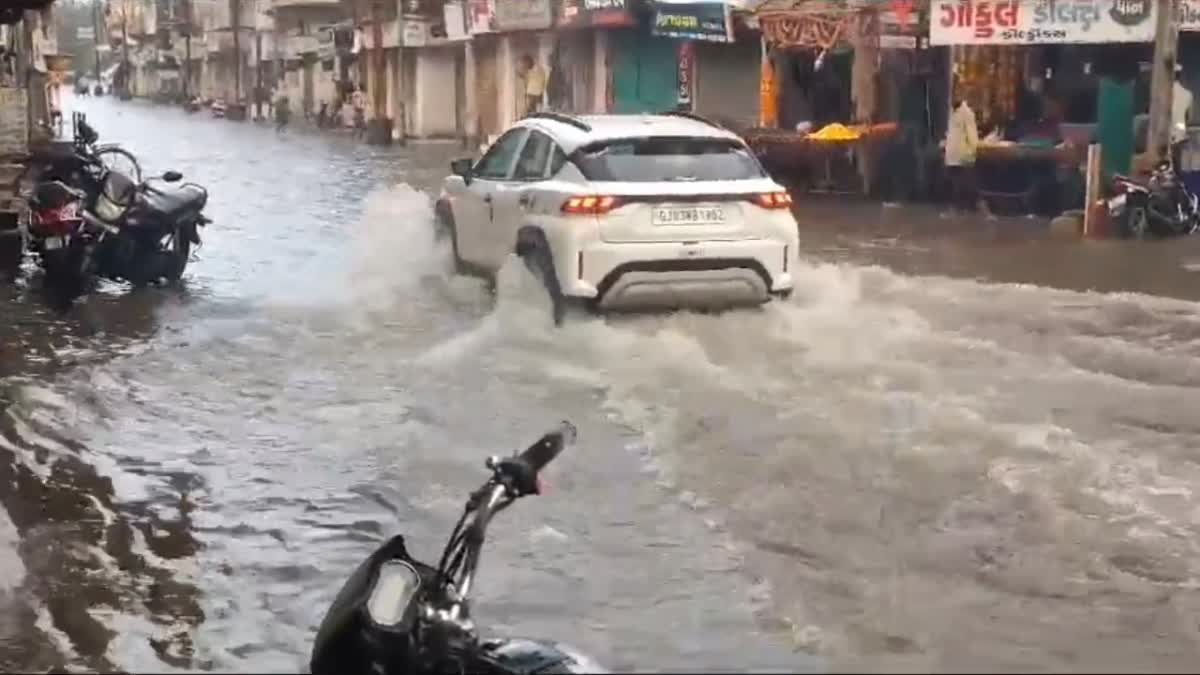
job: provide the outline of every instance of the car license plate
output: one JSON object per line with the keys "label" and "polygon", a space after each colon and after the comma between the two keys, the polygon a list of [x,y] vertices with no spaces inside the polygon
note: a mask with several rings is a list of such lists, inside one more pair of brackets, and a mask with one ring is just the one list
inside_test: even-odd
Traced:
{"label": "car license plate", "polygon": [[726,220],[724,208],[720,206],[689,206],[685,207],[654,207],[652,211],[652,225],[707,225],[724,224]]}
{"label": "car license plate", "polygon": [[53,236],[51,237],[47,237],[44,241],[44,248],[47,250],[57,250],[62,248],[66,242],[66,237]]}

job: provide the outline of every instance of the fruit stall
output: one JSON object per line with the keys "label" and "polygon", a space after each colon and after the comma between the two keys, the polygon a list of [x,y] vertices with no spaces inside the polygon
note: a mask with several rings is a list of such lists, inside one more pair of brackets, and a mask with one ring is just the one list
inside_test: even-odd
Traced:
{"label": "fruit stall", "polygon": [[[742,135],[772,175],[790,185],[814,191],[842,193],[871,193],[873,169],[881,145],[895,135],[896,124],[875,124],[880,45],[880,2],[876,0],[766,0],[754,10],[767,51],[761,74],[761,113],[759,126],[744,130]],[[790,119],[784,119],[782,107],[791,107]],[[788,90],[804,90],[803,96]]]}

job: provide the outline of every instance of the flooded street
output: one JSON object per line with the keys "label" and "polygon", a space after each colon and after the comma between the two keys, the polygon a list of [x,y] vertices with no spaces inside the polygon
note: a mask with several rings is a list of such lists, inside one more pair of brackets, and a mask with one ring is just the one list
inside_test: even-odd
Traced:
{"label": "flooded street", "polygon": [[[0,287],[0,669],[79,668],[136,672],[305,670],[316,624],[345,578],[378,541],[402,531],[418,557],[435,559],[468,491],[484,480],[483,458],[525,446],[561,418],[579,425],[579,442],[548,469],[549,495],[517,504],[494,523],[478,587],[476,621],[490,632],[564,639],[617,670],[1192,671],[1200,655],[1199,432],[1195,394],[1200,384],[1200,276],[1187,268],[1199,239],[1178,247],[979,242],[966,237],[916,238],[915,253],[880,245],[874,232],[801,227],[812,253],[790,302],[729,314],[591,318],[554,329],[532,279],[519,264],[504,268],[494,301],[481,283],[450,275],[446,249],[433,241],[431,196],[458,147],[434,144],[378,151],[344,138],[187,115],[180,110],[105,98],[77,103],[106,141],[123,143],[143,160],[148,175],[174,169],[209,188],[211,226],[181,289],[134,292],[109,284],[63,317],[37,301],[36,279]],[[1088,288],[1170,295],[1101,294]]]}

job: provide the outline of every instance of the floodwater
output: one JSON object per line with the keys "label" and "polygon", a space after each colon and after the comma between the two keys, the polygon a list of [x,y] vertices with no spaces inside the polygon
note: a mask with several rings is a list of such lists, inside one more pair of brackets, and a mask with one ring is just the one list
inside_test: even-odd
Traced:
{"label": "floodwater", "polygon": [[154,173],[174,168],[210,188],[212,224],[182,289],[133,293],[109,284],[64,316],[38,302],[36,277],[0,289],[0,668],[163,671],[302,671],[318,620],[349,571],[384,537],[404,531],[415,553],[430,559],[440,548],[467,491],[484,479],[484,457],[518,448],[564,417],[579,425],[580,441],[548,469],[549,495],[523,501],[492,524],[475,619],[490,631],[571,641],[615,669],[627,670],[1192,671],[1200,654],[1200,561],[1197,551],[1200,428],[1192,395],[1200,385],[1200,325],[1189,246],[1066,244],[951,233],[886,240],[865,207],[853,229],[824,224],[801,228],[811,252],[791,302],[724,314],[589,318],[554,329],[533,281],[519,264],[504,268],[494,300],[480,283],[450,275],[445,250],[432,237],[430,193],[459,149],[443,144],[377,151],[344,138],[223,121],[139,102],[76,100],[105,140],[126,143]]}

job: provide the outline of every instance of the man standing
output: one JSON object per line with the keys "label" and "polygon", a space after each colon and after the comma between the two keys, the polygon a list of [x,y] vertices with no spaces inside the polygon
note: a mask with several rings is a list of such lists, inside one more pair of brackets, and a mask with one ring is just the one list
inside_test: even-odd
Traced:
{"label": "man standing", "polygon": [[544,69],[536,63],[531,55],[525,54],[522,58],[520,76],[525,80],[525,105],[524,116],[539,110],[545,92],[547,77]]}
{"label": "man standing", "polygon": [[1182,83],[1182,66],[1177,63],[1175,67],[1175,80],[1173,86],[1172,102],[1171,157],[1173,169],[1177,172],[1183,171],[1182,161],[1182,150],[1188,139],[1187,127],[1191,112],[1193,96],[1189,89]]}
{"label": "man standing", "polygon": [[977,148],[979,140],[977,123],[975,114],[966,101],[959,94],[955,93],[944,146],[944,160],[951,186],[952,205],[968,213],[976,210],[978,203],[978,196],[975,167]]}

